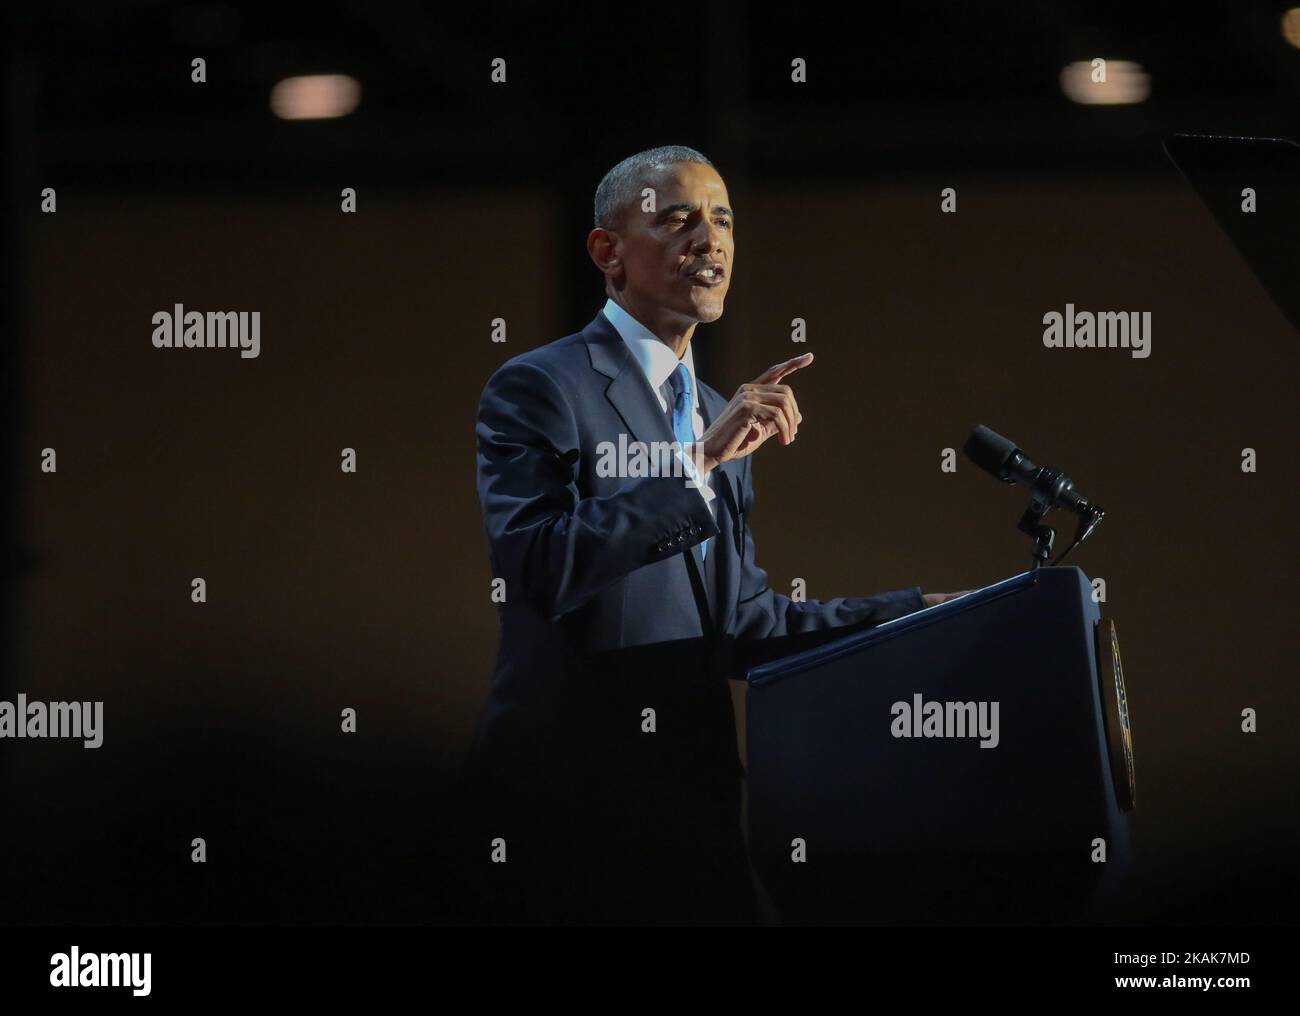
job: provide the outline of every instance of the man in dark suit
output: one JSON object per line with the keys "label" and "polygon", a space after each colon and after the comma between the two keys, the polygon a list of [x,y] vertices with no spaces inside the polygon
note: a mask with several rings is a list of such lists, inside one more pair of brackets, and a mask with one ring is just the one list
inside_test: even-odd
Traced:
{"label": "man in dark suit", "polygon": [[748,520],[754,501],[751,454],[774,436],[785,446],[795,441],[802,414],[785,377],[812,362],[811,352],[772,367],[728,400],[696,377],[690,343],[697,324],[720,318],[734,263],[734,216],[723,180],[703,154],[674,146],[633,155],[610,171],[597,189],[588,253],[605,277],[607,304],[582,331],[510,359],[493,374],[482,394],[477,425],[478,485],[494,577],[504,581],[498,662],[469,761],[472,841],[488,921],[745,923],[755,918],[739,816],[741,769],[727,678],[743,679],[749,666],[919,609],[946,597],[914,588],[875,596],[796,602],[772,590],[756,560]]}

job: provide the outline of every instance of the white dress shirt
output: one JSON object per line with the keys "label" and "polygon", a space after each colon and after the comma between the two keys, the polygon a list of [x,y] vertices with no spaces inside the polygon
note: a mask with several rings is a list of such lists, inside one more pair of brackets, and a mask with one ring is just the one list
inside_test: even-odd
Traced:
{"label": "white dress shirt", "polygon": [[[621,337],[648,380],[663,413],[667,415],[670,407],[661,390],[680,362],[687,367],[691,380],[692,404],[692,429],[696,441],[703,435],[704,425],[699,406],[699,389],[694,367],[692,350],[690,344],[680,361],[671,349],[612,299],[608,299],[602,311]],[[687,476],[692,479],[712,511],[716,494],[712,486],[711,474],[700,483],[694,461],[674,450]]]}

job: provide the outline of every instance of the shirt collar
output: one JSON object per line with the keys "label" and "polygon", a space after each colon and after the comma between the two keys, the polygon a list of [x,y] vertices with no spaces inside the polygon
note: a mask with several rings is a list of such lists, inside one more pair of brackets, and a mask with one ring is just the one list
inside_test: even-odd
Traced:
{"label": "shirt collar", "polygon": [[[607,299],[603,312],[619,334],[647,378],[653,390],[657,393],[675,370],[679,361],[671,349],[612,299]],[[693,403],[698,403],[698,390],[691,346],[688,342],[685,354],[679,362],[685,364],[690,374]]]}

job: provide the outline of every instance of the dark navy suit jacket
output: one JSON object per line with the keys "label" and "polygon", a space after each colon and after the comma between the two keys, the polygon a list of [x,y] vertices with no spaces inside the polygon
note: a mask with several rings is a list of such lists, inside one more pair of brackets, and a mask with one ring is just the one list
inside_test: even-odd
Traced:
{"label": "dark navy suit jacket", "polygon": [[[603,913],[626,912],[648,893],[706,910],[702,894],[723,879],[718,866],[744,862],[738,819],[740,767],[728,678],[742,679],[749,666],[923,608],[919,587],[875,596],[799,602],[773,591],[757,562],[748,520],[754,501],[751,456],[722,464],[714,472],[716,522],[702,495],[681,476],[601,476],[601,442],[673,442],[672,427],[640,367],[607,317],[600,312],[582,331],[512,358],[494,373],[482,393],[477,424],[477,476],[493,576],[505,580],[505,602],[499,605],[500,647],[487,703],[477,726],[469,763],[475,799],[492,830],[513,830],[516,855],[547,858],[571,875],[578,855],[608,905]],[[706,427],[729,401],[705,383],[697,383]],[[703,562],[697,545],[710,539]],[[558,891],[569,902],[572,886]]]}

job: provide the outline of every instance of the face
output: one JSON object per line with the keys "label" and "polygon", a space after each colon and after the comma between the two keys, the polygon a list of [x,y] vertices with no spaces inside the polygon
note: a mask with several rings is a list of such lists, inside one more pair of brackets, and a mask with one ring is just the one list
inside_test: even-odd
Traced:
{"label": "face", "polygon": [[622,230],[611,231],[612,253],[618,264],[606,269],[607,277],[632,312],[642,320],[690,324],[715,321],[722,315],[724,300],[730,284],[734,257],[734,218],[724,182],[714,168],[703,164],[679,163],[654,171],[644,183],[654,190],[655,212],[643,212],[640,201],[627,210]]}

